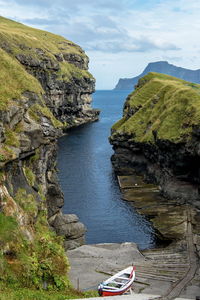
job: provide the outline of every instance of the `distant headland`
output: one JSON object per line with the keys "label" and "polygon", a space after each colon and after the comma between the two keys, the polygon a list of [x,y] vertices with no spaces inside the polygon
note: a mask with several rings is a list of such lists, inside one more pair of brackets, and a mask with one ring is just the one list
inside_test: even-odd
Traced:
{"label": "distant headland", "polygon": [[152,72],[162,73],[165,74],[180,78],[181,79],[195,83],[200,83],[200,69],[195,70],[185,69],[187,68],[178,67],[165,61],[156,61],[158,62],[153,62],[149,63],[142,73],[139,75],[135,77],[131,78],[120,78],[117,84],[114,89],[115,90],[132,90],[137,83],[139,79],[140,78],[146,75],[147,73]]}

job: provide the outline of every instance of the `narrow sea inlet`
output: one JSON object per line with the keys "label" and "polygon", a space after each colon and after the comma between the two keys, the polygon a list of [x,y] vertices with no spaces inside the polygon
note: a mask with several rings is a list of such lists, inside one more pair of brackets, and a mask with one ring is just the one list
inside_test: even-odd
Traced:
{"label": "narrow sea inlet", "polygon": [[93,97],[93,107],[101,109],[100,121],[82,126],[78,128],[70,130],[67,136],[60,138],[59,143],[58,160],[59,178],[65,198],[64,213],[68,214],[75,213],[87,227],[86,240],[87,244],[125,242],[136,242],[141,249],[151,248],[155,246],[156,240],[155,233],[149,221],[143,216],[139,215],[129,203],[122,200],[117,180],[113,171],[110,159],[113,152],[111,146],[108,141],[111,127],[115,122],[121,118],[123,105],[126,97],[130,91],[96,91]]}

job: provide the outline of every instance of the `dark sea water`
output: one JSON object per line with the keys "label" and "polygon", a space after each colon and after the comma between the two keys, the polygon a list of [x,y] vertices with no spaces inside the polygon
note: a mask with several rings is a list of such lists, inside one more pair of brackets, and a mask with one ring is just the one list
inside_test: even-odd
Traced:
{"label": "dark sea water", "polygon": [[71,130],[67,136],[60,138],[59,143],[58,160],[59,178],[65,198],[64,213],[75,213],[86,226],[88,230],[86,236],[86,241],[88,244],[109,242],[108,243],[129,241],[137,243],[141,249],[149,248],[155,246],[155,234],[150,224],[143,216],[139,215],[129,203],[122,200],[116,177],[112,169],[110,158],[113,152],[111,146],[108,141],[111,125],[121,118],[123,105],[125,99],[129,92],[127,91],[96,91],[93,97],[93,107],[101,109],[100,121],[82,126]]}

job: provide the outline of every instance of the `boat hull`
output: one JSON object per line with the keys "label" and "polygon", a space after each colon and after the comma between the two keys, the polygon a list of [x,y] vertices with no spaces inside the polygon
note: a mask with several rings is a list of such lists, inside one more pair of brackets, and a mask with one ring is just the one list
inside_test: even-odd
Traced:
{"label": "boat hull", "polygon": [[124,294],[125,292],[131,288],[131,286],[128,287],[122,291],[117,291],[119,292],[115,291],[111,292],[113,291],[102,291],[100,292],[99,290],[99,295],[103,297],[108,296],[115,296]]}
{"label": "boat hull", "polygon": [[100,296],[112,296],[121,295],[125,293],[126,291],[130,289],[132,285],[135,278],[135,267],[130,267],[120,272],[103,282],[98,286],[98,291]]}

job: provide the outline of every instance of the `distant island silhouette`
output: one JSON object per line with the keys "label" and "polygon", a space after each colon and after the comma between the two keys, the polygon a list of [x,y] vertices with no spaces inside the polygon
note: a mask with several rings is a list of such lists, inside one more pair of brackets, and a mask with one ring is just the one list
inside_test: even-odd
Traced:
{"label": "distant island silhouette", "polygon": [[195,70],[185,69],[187,68],[178,67],[165,61],[156,61],[158,62],[153,62],[149,63],[142,73],[139,75],[135,77],[131,78],[120,78],[117,84],[114,89],[115,90],[132,90],[137,83],[139,78],[143,77],[145,75],[150,72],[156,72],[165,74],[169,75],[195,83],[200,83],[200,69]]}

